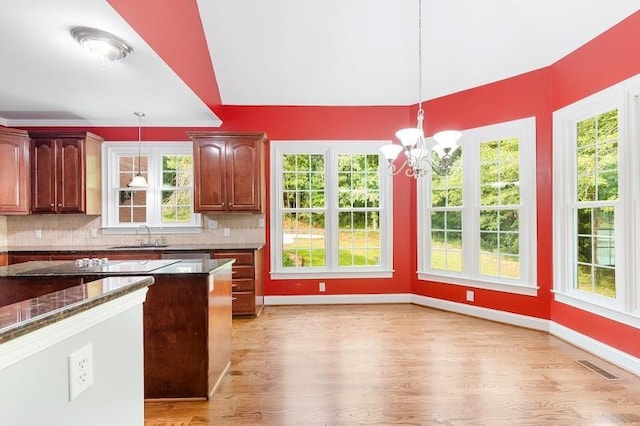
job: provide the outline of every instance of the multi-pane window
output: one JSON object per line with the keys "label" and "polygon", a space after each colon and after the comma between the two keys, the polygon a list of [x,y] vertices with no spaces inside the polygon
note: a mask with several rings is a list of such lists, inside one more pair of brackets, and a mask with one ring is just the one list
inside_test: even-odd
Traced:
{"label": "multi-pane window", "polygon": [[463,147],[455,151],[450,174],[442,175],[433,174],[432,179],[431,204],[430,215],[431,243],[431,269],[436,270],[462,272],[462,244],[463,240],[462,227],[463,190],[462,183],[462,157]]}
{"label": "multi-pane window", "polygon": [[390,273],[390,213],[384,206],[390,204],[390,178],[384,174],[379,166],[381,160],[378,143],[294,142],[272,142],[272,218],[272,269],[275,274],[313,274],[327,276],[380,273]]}
{"label": "multi-pane window", "polygon": [[529,294],[536,287],[535,248],[536,235],[535,216],[535,120],[531,118],[466,130],[455,155],[450,173],[442,176],[432,173],[430,177],[418,182],[418,202],[422,212],[419,216],[419,275],[421,279],[457,284],[471,285]]}
{"label": "multi-pane window", "polygon": [[380,266],[380,183],[379,162],[380,158],[378,154],[339,154],[338,159],[338,234],[339,266]]}
{"label": "multi-pane window", "polygon": [[480,275],[494,276],[509,279],[520,279],[519,232],[520,190],[519,178],[520,162],[520,141],[518,137],[511,138],[485,141],[480,141],[480,208],[479,212],[480,220],[480,250],[479,269]]}
{"label": "multi-pane window", "polygon": [[614,109],[579,121],[576,126],[575,220],[576,228],[574,232],[577,256],[575,263],[576,272],[574,286],[581,291],[591,292],[607,297],[615,297],[616,292],[615,267],[615,214],[618,197],[618,110]]}
{"label": "multi-pane window", "polygon": [[321,267],[326,265],[326,220],[325,185],[324,173],[325,165],[325,157],[321,154],[287,154],[282,156],[282,192],[281,209],[282,249],[281,254],[283,267],[287,268],[298,267]]}
{"label": "multi-pane window", "polygon": [[640,215],[640,138],[640,77],[635,77],[554,112],[554,158],[554,222],[554,297],[557,301],[635,326],[640,324],[640,293],[637,289],[640,278],[640,227],[637,219]]}
{"label": "multi-pane window", "polygon": [[[103,179],[103,227],[108,228],[130,228],[145,224],[152,227],[173,228],[198,226],[200,218],[193,211],[193,160],[191,143],[145,143],[140,156],[136,152],[137,146],[131,143],[104,143],[103,169],[107,172]],[[150,185],[146,188],[132,188],[128,186],[134,176],[141,174]]]}

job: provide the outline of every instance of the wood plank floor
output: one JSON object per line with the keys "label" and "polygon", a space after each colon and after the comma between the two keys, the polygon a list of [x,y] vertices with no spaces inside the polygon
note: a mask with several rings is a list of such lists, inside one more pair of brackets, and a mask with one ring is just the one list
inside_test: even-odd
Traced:
{"label": "wood plank floor", "polygon": [[[545,333],[412,305],[340,305],[336,306],[268,306],[258,319],[234,320],[232,367],[216,394],[207,402],[150,402],[145,404],[145,425],[296,425],[640,425],[640,378]],[[575,360],[587,360],[620,379],[608,380],[578,364]]]}

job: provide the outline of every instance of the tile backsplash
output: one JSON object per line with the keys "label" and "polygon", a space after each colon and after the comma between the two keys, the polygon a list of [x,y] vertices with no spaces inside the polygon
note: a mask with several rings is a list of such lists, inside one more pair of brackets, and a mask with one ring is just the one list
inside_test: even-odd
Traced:
{"label": "tile backsplash", "polygon": [[[71,215],[29,215],[25,216],[0,216],[0,247],[22,248],[31,246],[46,247],[58,247],[71,246],[75,247],[125,245],[138,243],[144,235],[122,235],[104,234],[100,228],[101,224],[101,216]],[[152,234],[152,240],[157,237],[164,237],[169,245],[184,244],[233,243],[265,243],[264,215],[246,214],[236,215],[203,215],[203,227],[201,233],[178,234],[168,233],[156,233]],[[217,229],[208,228],[209,218],[216,220],[218,225]],[[224,236],[224,228],[230,228],[230,236]]]}

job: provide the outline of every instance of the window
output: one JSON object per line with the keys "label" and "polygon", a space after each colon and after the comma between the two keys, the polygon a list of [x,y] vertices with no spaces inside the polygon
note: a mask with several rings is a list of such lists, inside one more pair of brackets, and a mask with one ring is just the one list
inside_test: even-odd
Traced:
{"label": "window", "polygon": [[529,118],[464,131],[460,146],[454,155],[451,172],[443,177],[434,173],[418,181],[419,279],[535,295],[537,288],[536,274],[535,177],[535,118]]}
{"label": "window", "polygon": [[[136,228],[143,223],[153,228],[160,228],[165,232],[172,229],[176,231],[200,226],[200,216],[193,213],[193,166],[192,143],[143,143],[142,155],[138,159],[138,143],[103,143],[103,169],[106,173],[103,179],[103,227],[114,230]],[[137,173],[143,174],[149,184],[149,188],[128,188],[128,184]]]}
{"label": "window", "polygon": [[635,289],[640,269],[635,266],[639,260],[639,229],[637,225],[640,175],[638,161],[637,135],[640,123],[638,99],[640,92],[640,77],[634,77],[601,92],[554,112],[554,269],[554,296],[556,300],[635,326],[640,326],[638,297],[639,292]]}
{"label": "window", "polygon": [[390,247],[391,221],[391,180],[379,166],[382,159],[379,148],[384,143],[344,142],[271,142],[272,173],[271,180],[272,209],[271,224],[272,269],[274,278],[283,278],[317,276],[335,277],[344,276],[391,276],[391,251]]}

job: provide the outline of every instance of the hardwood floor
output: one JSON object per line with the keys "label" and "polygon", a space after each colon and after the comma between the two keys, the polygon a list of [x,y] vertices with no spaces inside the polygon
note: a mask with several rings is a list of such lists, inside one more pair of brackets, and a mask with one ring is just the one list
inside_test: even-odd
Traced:
{"label": "hardwood floor", "polygon": [[[268,306],[258,319],[234,320],[232,369],[209,402],[149,402],[145,404],[145,426],[175,425],[482,425],[640,425],[640,378],[545,333],[412,305],[340,305],[336,306]],[[576,360],[587,360],[620,379],[608,380],[578,364]]]}

